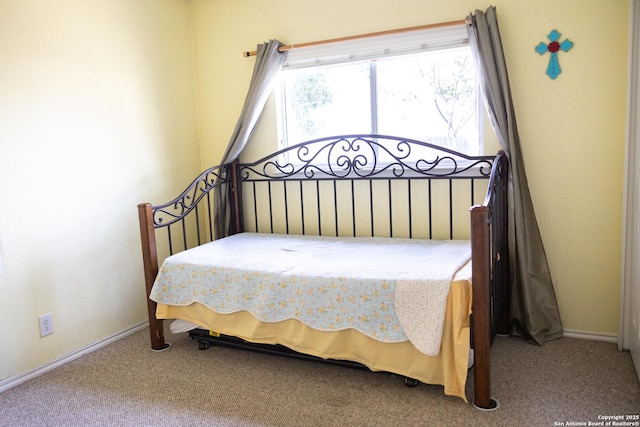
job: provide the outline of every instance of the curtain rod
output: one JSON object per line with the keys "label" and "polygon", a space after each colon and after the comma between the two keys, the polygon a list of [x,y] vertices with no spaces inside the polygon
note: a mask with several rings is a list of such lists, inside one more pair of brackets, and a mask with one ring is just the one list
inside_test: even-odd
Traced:
{"label": "curtain rod", "polygon": [[[378,36],[421,30],[466,24],[469,23],[467,19],[459,20],[417,26],[383,31],[363,34],[338,38],[316,41],[303,43],[292,45],[284,45],[278,48],[279,52],[287,51],[292,49],[312,46],[337,42],[368,38]],[[244,57],[255,56],[258,51],[246,51],[242,53]]]}

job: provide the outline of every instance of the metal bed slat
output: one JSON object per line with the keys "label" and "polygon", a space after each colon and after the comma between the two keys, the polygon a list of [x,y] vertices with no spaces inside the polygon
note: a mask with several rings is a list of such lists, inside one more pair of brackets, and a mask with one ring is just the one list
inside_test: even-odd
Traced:
{"label": "metal bed slat", "polygon": [[272,181],[268,181],[267,183],[268,187],[269,205],[269,210],[270,228],[270,232],[273,233],[274,232],[273,221],[273,209],[272,188]]}
{"label": "metal bed slat", "polygon": [[449,233],[450,239],[453,239],[453,180],[449,178],[449,229]]}
{"label": "metal bed slat", "polygon": [[171,226],[167,226],[166,228],[167,230],[167,237],[169,249],[169,254],[173,256],[172,234],[171,236]]}
{"label": "metal bed slat", "polygon": [[209,234],[209,241],[213,241],[214,240],[213,231],[213,218],[212,205],[211,201],[210,192],[207,193],[208,222],[209,228],[208,226]]}
{"label": "metal bed slat", "polygon": [[195,209],[196,224],[196,228],[197,244],[198,246],[201,245],[200,225],[199,209],[197,204],[196,206]]}
{"label": "metal bed slat", "polygon": [[412,190],[411,188],[412,180],[408,178],[407,183],[408,205],[408,218],[409,234],[409,238],[413,238],[413,232],[412,207],[412,203],[411,205],[412,199]]}
{"label": "metal bed slat", "polygon": [[374,234],[374,219],[373,198],[373,181],[374,180],[370,179],[368,180],[369,184],[369,199],[370,213],[371,235],[373,238]]}
{"label": "metal bed slat", "polygon": [[333,185],[334,205],[334,210],[335,230],[335,235],[339,237],[339,229],[338,214],[337,193],[337,181],[333,179]]}
{"label": "metal bed slat", "polygon": [[353,237],[357,236],[356,235],[356,224],[355,205],[355,199],[354,195],[355,195],[354,187],[355,183],[354,180],[350,180],[351,190],[351,201],[352,219],[352,223]]}
{"label": "metal bed slat", "polygon": [[285,225],[286,233],[287,234],[289,234],[289,222],[288,207],[287,186],[287,181],[283,181],[284,202]]}
{"label": "metal bed slat", "polygon": [[476,203],[474,203],[475,197],[475,180],[476,179],[472,178],[470,180],[470,187],[471,193],[470,202],[470,206],[472,206]]}
{"label": "metal bed slat", "polygon": [[187,236],[186,229],[185,218],[183,217],[180,222],[181,223],[182,233],[183,246],[186,251],[187,248]]}
{"label": "metal bed slat", "polygon": [[432,205],[432,179],[428,179],[428,198],[427,196],[428,202],[428,210],[429,222],[428,220],[429,226],[428,225],[429,232],[429,239],[433,239],[433,226]]}
{"label": "metal bed slat", "polygon": [[298,180],[299,186],[300,196],[301,216],[301,226],[302,234],[305,235],[305,218],[304,211],[305,213],[304,207],[303,186],[302,180]]}
{"label": "metal bed slat", "polygon": [[258,217],[257,204],[256,181],[252,182],[253,199],[254,209],[254,213],[255,231],[258,232]]}
{"label": "metal bed slat", "polygon": [[318,227],[318,234],[322,236],[322,228],[321,213],[320,192],[320,188],[319,181],[316,181],[316,189],[317,207]]}
{"label": "metal bed slat", "polygon": [[388,194],[389,210],[389,233],[390,237],[393,237],[393,216],[392,209],[393,211],[391,184],[391,180],[387,179]]}

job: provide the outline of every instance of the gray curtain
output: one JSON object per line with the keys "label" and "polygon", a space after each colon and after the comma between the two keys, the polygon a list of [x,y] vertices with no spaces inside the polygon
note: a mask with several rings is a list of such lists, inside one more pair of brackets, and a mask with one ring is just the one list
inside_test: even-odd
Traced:
{"label": "gray curtain", "polygon": [[492,125],[496,133],[502,148],[507,154],[510,160],[509,205],[509,233],[511,280],[511,333],[525,336],[540,345],[549,340],[561,337],[563,330],[547,259],[532,203],[523,161],[521,147],[509,85],[507,70],[498,27],[495,7],[491,7],[484,13],[478,10],[467,19],[471,23],[468,27],[470,45],[476,63],[482,92]]}
{"label": "gray curtain", "polygon": [[[243,108],[220,164],[225,164],[235,161],[240,155],[251,136],[261,115],[267,100],[271,92],[276,78],[286,58],[286,51],[281,52],[277,49],[283,44],[276,40],[272,40],[267,43],[258,45],[253,73]],[[216,239],[228,236],[231,231],[231,209],[228,188],[224,186],[215,187],[214,194],[215,230]]]}

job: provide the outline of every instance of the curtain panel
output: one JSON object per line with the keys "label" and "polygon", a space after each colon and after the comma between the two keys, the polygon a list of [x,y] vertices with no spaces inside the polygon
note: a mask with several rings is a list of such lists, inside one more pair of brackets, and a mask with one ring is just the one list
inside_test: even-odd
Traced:
{"label": "curtain panel", "polygon": [[508,195],[509,201],[509,255],[511,274],[511,330],[514,334],[526,336],[534,342],[541,345],[547,340],[555,339],[562,336],[563,330],[549,267],[529,190],[509,84],[507,69],[496,16],[496,9],[492,6],[484,12],[478,10],[467,18],[470,45],[477,69],[482,93],[492,126],[497,135],[501,147],[506,152],[510,162]]}
{"label": "curtain panel", "polygon": [[[271,40],[267,43],[258,45],[253,73],[247,95],[241,113],[220,164],[228,164],[238,159],[254,131],[279,72],[286,58],[287,52],[281,52],[277,49],[283,44],[276,40]],[[228,187],[223,185],[214,188],[215,238],[227,237],[231,231],[231,201]]]}

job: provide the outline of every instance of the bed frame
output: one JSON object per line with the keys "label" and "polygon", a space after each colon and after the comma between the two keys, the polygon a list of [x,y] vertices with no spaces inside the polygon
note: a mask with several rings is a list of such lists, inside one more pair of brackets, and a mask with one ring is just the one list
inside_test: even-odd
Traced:
{"label": "bed frame", "polygon": [[[157,205],[142,203],[138,205],[146,288],[148,297],[158,271],[159,261],[172,254],[214,240],[216,227],[214,219],[214,190],[227,199],[230,217],[230,233],[249,231],[279,233],[346,236],[371,236],[452,239],[471,239],[473,300],[471,324],[472,344],[474,351],[474,406],[483,409],[495,409],[499,404],[491,397],[490,374],[490,347],[495,334],[508,334],[509,276],[507,233],[507,157],[502,151],[495,156],[468,156],[450,149],[407,138],[378,135],[347,135],[313,140],[283,149],[251,163],[236,162],[211,167],[198,176],[179,197],[169,202]],[[153,350],[163,350],[169,346],[164,340],[163,321],[155,316],[156,303],[147,298],[151,345]],[[285,355],[293,354],[284,347]]]}

